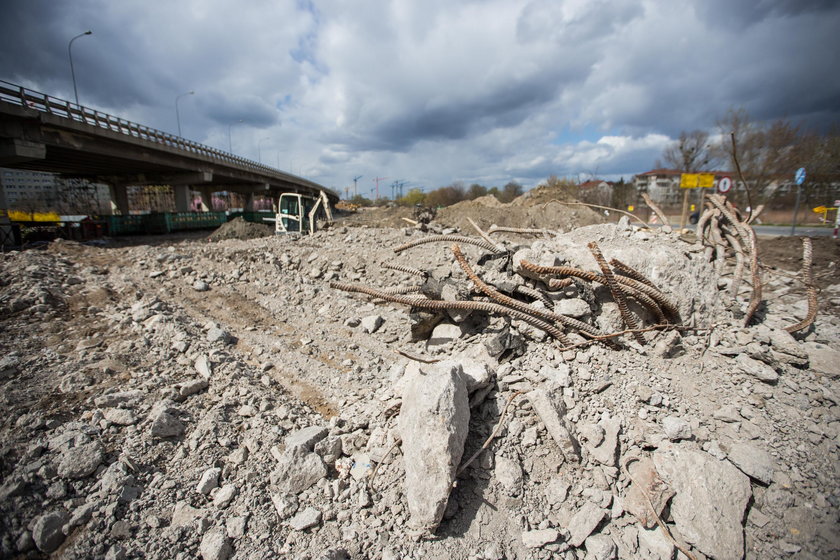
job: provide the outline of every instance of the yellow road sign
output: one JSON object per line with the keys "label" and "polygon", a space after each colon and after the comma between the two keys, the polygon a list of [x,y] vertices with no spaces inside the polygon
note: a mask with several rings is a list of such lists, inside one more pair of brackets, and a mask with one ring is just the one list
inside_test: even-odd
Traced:
{"label": "yellow road sign", "polygon": [[680,188],[714,188],[714,174],[708,173],[685,173],[681,175]]}
{"label": "yellow road sign", "polygon": [[714,174],[708,173],[702,173],[698,175],[698,186],[701,188],[714,188]]}

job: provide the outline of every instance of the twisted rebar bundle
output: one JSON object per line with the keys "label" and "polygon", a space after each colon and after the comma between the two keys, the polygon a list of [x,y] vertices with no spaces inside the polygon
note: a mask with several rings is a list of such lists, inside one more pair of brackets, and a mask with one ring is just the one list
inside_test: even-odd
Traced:
{"label": "twisted rebar bundle", "polygon": [[[615,277],[612,271],[603,256],[596,242],[592,241],[587,246],[601,269],[604,277],[625,323],[630,330],[636,331],[638,326],[634,318],[627,307],[623,294],[618,287]],[[642,333],[637,332],[633,332],[633,336],[639,344],[646,345],[647,341]]]}
{"label": "twisted rebar bundle", "polygon": [[[635,297],[640,293],[649,296],[646,300],[642,297],[636,298],[642,301],[652,300],[674,318],[680,316],[677,308],[657,289],[625,276],[615,276],[620,290],[628,295]],[[597,273],[566,266],[541,266],[522,260],[519,264],[523,268],[537,274],[571,276],[606,285],[608,280],[602,275]],[[656,313],[656,309],[650,309]]]}
{"label": "twisted rebar bundle", "polygon": [[808,307],[807,314],[803,321],[787,327],[784,329],[791,333],[806,329],[814,322],[818,311],[817,288],[814,284],[812,262],[812,242],[809,237],[802,238],[803,246],[803,261],[801,273],[802,279],[806,286]]}
{"label": "twisted rebar bundle", "polygon": [[329,287],[349,292],[362,293],[384,300],[417,308],[440,310],[454,309],[480,311],[505,315],[518,319],[548,333],[559,340],[565,336],[557,328],[544,321],[533,316],[499,304],[487,302],[465,301],[460,300],[452,301],[420,299],[397,295],[391,295],[367,286],[332,281]]}

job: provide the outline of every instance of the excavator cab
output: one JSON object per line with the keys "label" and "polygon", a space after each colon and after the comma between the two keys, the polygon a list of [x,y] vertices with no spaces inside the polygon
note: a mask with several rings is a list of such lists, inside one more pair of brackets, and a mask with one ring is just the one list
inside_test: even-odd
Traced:
{"label": "excavator cab", "polygon": [[319,196],[313,197],[296,193],[281,193],[277,205],[277,212],[275,220],[275,234],[281,234],[312,234],[317,228],[319,220],[328,224],[332,223],[332,215],[328,199],[322,191]]}

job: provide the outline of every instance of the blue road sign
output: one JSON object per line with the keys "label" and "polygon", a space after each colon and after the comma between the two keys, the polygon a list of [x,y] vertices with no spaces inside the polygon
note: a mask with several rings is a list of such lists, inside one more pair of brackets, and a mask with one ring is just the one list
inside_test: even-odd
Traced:
{"label": "blue road sign", "polygon": [[804,183],[806,175],[806,172],[804,167],[802,167],[797,170],[795,174],[795,181],[797,185],[800,185]]}

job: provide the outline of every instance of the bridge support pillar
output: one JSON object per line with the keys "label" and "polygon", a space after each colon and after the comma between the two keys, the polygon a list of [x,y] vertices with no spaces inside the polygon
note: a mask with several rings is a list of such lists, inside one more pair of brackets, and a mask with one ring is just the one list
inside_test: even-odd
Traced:
{"label": "bridge support pillar", "polygon": [[187,212],[191,211],[190,205],[191,201],[191,189],[189,185],[174,185],[175,201],[175,206],[176,212]]}
{"label": "bridge support pillar", "polygon": [[[128,215],[130,210],[129,205],[127,188],[125,185],[111,184],[109,186],[112,213],[118,213],[122,215]],[[118,212],[114,212],[115,209]]]}
{"label": "bridge support pillar", "polygon": [[209,187],[199,187],[198,191],[200,195],[201,201],[201,211],[212,211],[212,197],[213,189]]}
{"label": "bridge support pillar", "polygon": [[254,211],[255,198],[255,194],[252,192],[250,192],[246,194],[246,206],[245,210],[250,212]]}

